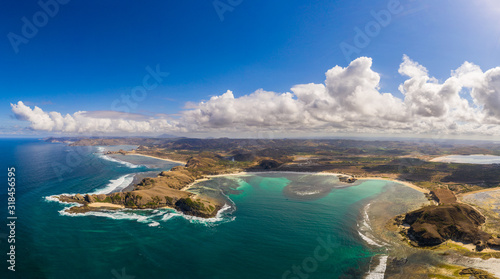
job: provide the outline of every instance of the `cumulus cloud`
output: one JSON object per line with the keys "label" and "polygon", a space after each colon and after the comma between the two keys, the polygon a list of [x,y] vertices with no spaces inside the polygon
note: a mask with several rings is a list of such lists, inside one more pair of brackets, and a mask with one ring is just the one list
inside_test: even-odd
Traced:
{"label": "cumulus cloud", "polygon": [[73,133],[151,133],[175,130],[177,126],[164,119],[148,119],[144,116],[111,111],[100,111],[92,112],[80,111],[71,115],[69,114],[63,115],[57,112],[45,112],[40,108],[36,106],[32,109],[24,104],[21,100],[16,104],[11,104],[12,110],[16,117],[21,120],[25,120],[30,122],[30,127],[35,130],[54,132]]}
{"label": "cumulus cloud", "polygon": [[148,118],[144,116],[114,112],[79,112],[64,116],[56,112],[45,112],[36,106],[32,109],[21,102],[12,105],[13,113],[20,119],[30,121],[32,129],[39,130],[70,133],[113,132],[147,133],[180,131],[189,132],[243,132],[265,130],[277,130],[287,133],[331,133],[342,132],[347,133],[364,132],[375,133],[436,134],[474,134],[500,135],[500,67],[483,72],[477,65],[466,62],[459,68],[451,72],[450,77],[441,83],[429,74],[426,68],[405,55],[399,69],[399,73],[408,78],[398,87],[404,98],[380,91],[380,74],[372,70],[372,58],[362,57],[354,60],[346,67],[336,66],[326,72],[324,84],[300,84],[292,87],[291,92],[277,93],[260,89],[248,95],[237,97],[229,90],[223,94],[198,103],[190,103],[175,121],[162,118]]}

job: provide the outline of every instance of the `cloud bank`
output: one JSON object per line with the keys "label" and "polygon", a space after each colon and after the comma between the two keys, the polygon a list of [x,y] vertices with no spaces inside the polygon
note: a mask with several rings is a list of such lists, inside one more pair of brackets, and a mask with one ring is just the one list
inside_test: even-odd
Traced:
{"label": "cloud bank", "polygon": [[147,119],[143,116],[133,114],[111,111],[102,111],[90,112],[80,111],[71,115],[67,113],[64,117],[60,112],[45,112],[36,106],[32,109],[24,104],[21,100],[16,104],[11,104],[12,110],[16,118],[30,122],[30,127],[34,130],[53,132],[89,134],[94,133],[157,133],[174,129],[176,128],[165,119]]}
{"label": "cloud bank", "polygon": [[16,118],[29,121],[31,129],[54,132],[71,133],[157,133],[180,132],[235,133],[268,130],[287,134],[342,133],[428,134],[457,135],[500,135],[500,66],[484,72],[476,65],[467,61],[459,68],[451,72],[450,77],[441,83],[435,78],[430,76],[426,68],[405,55],[399,69],[399,73],[408,78],[399,87],[399,91],[403,94],[403,98],[380,91],[380,74],[372,70],[372,58],[361,57],[353,61],[346,67],[336,66],[326,72],[325,84],[300,84],[292,87],[291,92],[279,93],[259,89],[251,94],[236,98],[231,91],[190,106],[187,110],[181,112],[179,119],[150,118],[116,112],[77,112],[71,115],[63,115],[57,112],[46,112],[36,106],[32,109],[21,101],[11,105]]}

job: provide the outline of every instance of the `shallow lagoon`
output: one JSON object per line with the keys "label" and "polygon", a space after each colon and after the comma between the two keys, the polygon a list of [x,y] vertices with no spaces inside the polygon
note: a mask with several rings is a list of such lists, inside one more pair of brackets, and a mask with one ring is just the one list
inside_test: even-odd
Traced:
{"label": "shallow lagoon", "polygon": [[488,155],[476,154],[478,155],[452,155],[435,158],[430,161],[439,162],[457,163],[476,164],[500,164],[500,156]]}

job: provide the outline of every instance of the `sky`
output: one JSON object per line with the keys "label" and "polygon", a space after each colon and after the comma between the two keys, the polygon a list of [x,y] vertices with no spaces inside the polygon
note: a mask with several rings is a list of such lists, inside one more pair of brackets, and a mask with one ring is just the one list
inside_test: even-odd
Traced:
{"label": "sky", "polygon": [[500,135],[500,2],[493,0],[452,0],[269,1],[249,0],[167,1],[82,1],[58,0],[24,1],[7,0],[0,2],[0,57],[0,136],[127,135],[152,135],[167,134],[202,137],[334,137],[343,135],[362,136],[459,137],[494,138]]}

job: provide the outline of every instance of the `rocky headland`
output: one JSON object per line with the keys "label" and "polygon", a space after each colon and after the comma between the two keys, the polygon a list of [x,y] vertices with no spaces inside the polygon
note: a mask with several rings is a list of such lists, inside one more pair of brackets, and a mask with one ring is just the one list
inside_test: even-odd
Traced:
{"label": "rocky headland", "polygon": [[437,246],[449,240],[466,244],[473,244],[475,247],[475,251],[479,252],[487,248],[496,249],[500,249],[500,238],[486,232],[481,229],[482,225],[486,222],[485,216],[471,206],[459,202],[453,192],[447,189],[438,189],[430,192],[430,197],[439,203],[436,205],[430,205],[410,212],[398,217],[402,230],[401,232],[406,236],[412,245],[419,247],[428,247]]}
{"label": "rocky headland", "polygon": [[69,213],[81,213],[91,211],[116,209],[116,207],[111,207],[107,206],[97,207],[89,206],[90,204],[97,203],[119,205],[125,208],[138,209],[150,209],[166,207],[173,208],[185,214],[200,217],[207,218],[214,217],[224,204],[220,201],[209,197],[199,196],[184,190],[187,186],[208,175],[215,174],[220,174],[234,171],[229,169],[222,169],[218,167],[214,158],[206,157],[194,157],[189,160],[185,166],[177,166],[168,171],[161,172],[157,177],[149,178],[145,178],[139,183],[135,185],[133,190],[128,192],[120,192],[105,194],[77,194],[72,196],[66,195],[57,196],[60,201],[67,202],[78,203],[82,205],[69,208]]}

